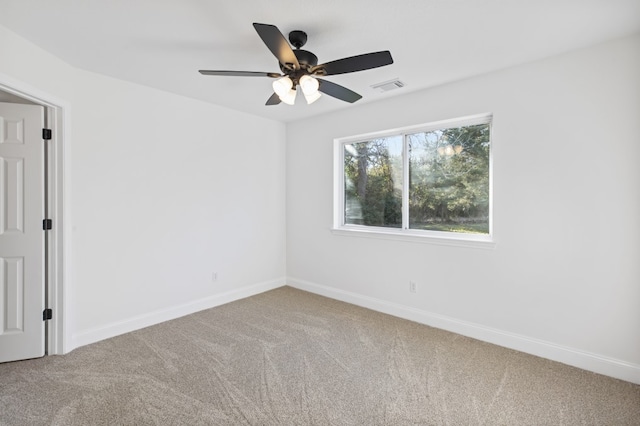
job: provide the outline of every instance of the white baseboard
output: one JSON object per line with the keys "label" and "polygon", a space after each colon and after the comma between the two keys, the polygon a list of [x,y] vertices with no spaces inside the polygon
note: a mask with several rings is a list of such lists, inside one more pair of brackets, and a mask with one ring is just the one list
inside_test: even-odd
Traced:
{"label": "white baseboard", "polygon": [[477,324],[382,300],[310,282],[289,277],[286,284],[295,288],[391,315],[501,346],[573,366],[582,369],[612,377],[634,383],[640,384],[640,365],[635,364],[529,337]]}
{"label": "white baseboard", "polygon": [[72,344],[70,350],[123,334],[184,316],[203,310],[211,308],[268,291],[285,285],[286,281],[284,277],[278,279],[246,286],[226,292],[183,304],[159,310],[96,328],[77,333],[72,336]]}

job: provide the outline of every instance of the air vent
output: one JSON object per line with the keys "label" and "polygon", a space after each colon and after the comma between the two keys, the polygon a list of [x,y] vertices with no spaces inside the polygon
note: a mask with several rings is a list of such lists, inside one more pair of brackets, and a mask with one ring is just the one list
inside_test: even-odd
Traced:
{"label": "air vent", "polygon": [[401,82],[398,78],[392,80],[372,85],[371,88],[376,89],[381,92],[384,92],[401,88],[405,86],[405,83]]}

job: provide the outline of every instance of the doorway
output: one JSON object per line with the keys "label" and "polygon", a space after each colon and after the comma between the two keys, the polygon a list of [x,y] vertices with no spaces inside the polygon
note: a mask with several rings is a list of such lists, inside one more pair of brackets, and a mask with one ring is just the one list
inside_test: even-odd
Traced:
{"label": "doorway", "polygon": [[0,74],[0,102],[22,106],[39,106],[43,112],[44,128],[51,129],[51,139],[43,142],[43,175],[42,192],[43,212],[46,216],[41,219],[51,219],[51,230],[43,231],[46,235],[43,242],[42,283],[42,293],[45,300],[44,308],[50,309],[50,319],[46,320],[48,312],[43,312],[44,334],[44,355],[62,354],[70,351],[66,337],[69,324],[66,320],[68,314],[65,310],[66,258],[65,218],[66,208],[64,170],[66,157],[64,132],[68,107],[66,102],[27,86]]}

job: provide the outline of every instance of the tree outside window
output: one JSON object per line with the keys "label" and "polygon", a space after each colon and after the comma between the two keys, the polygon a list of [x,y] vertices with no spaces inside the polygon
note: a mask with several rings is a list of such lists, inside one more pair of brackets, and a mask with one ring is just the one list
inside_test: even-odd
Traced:
{"label": "tree outside window", "polygon": [[[490,234],[490,119],[485,117],[480,123],[467,125],[454,125],[348,143],[343,144],[344,215],[342,224],[403,229],[480,234]],[[403,205],[407,211],[403,215]]]}

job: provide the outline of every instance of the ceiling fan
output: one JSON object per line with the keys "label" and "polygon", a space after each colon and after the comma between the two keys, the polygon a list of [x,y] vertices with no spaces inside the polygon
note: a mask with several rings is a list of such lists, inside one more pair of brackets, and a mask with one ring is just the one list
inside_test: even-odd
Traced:
{"label": "ceiling fan", "polygon": [[393,60],[389,51],[380,51],[343,58],[318,65],[318,59],[316,55],[300,48],[307,42],[307,34],[299,29],[289,33],[289,41],[296,50],[293,50],[279,29],[274,25],[254,23],[254,27],[261,39],[278,60],[281,73],[244,71],[214,70],[199,70],[202,75],[223,76],[240,76],[277,78],[273,83],[274,94],[267,100],[266,105],[276,105],[283,102],[290,105],[294,104],[298,86],[300,86],[307,103],[310,104],[320,97],[320,92],[344,101],[352,103],[362,98],[359,94],[335,83],[317,77],[329,76],[366,70],[392,64]]}

